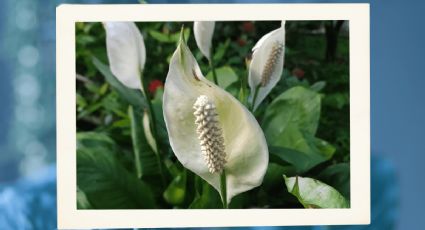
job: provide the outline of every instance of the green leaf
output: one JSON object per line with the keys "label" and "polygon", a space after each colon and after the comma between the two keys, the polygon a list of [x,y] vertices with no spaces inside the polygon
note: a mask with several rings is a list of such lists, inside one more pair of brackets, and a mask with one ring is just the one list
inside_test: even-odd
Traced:
{"label": "green leaf", "polygon": [[304,87],[298,86],[290,89],[284,92],[276,98],[273,101],[268,107],[264,120],[263,125],[266,129],[266,134],[272,142],[279,142],[279,137],[284,135],[287,129],[293,127],[304,130],[313,135],[316,133],[320,116],[321,99],[319,94]]}
{"label": "green leaf", "polygon": [[[176,32],[171,35],[171,40],[176,43],[178,43],[180,40],[180,31]],[[186,27],[183,32],[185,40],[188,41],[190,37],[191,32],[191,28],[190,27]]]}
{"label": "green leaf", "polygon": [[125,86],[119,81],[116,78],[112,73],[109,68],[109,67],[104,64],[98,59],[94,56],[92,60],[95,66],[101,73],[105,78],[108,83],[118,92],[121,97],[125,99],[128,103],[138,108],[145,108],[147,104],[145,99],[141,92],[139,90],[131,89]]}
{"label": "green leaf", "polygon": [[80,35],[76,37],[76,43],[80,44],[81,45],[87,45],[96,41],[96,38],[90,35],[80,34]]}
{"label": "green leaf", "polygon": [[262,125],[269,145],[274,147],[269,151],[274,155],[284,161],[294,165],[299,173],[307,171],[316,165],[330,159],[335,151],[335,148],[328,143],[315,137],[320,116],[321,98],[318,93],[309,89],[300,86],[296,86],[286,91],[276,98],[267,108]]}
{"label": "green leaf", "polygon": [[185,168],[179,175],[175,177],[164,192],[163,195],[164,199],[170,204],[177,206],[182,204],[184,201],[186,193],[186,180],[187,174]]}
{"label": "green leaf", "polygon": [[143,174],[142,171],[141,161],[140,158],[142,146],[141,145],[140,139],[143,138],[143,134],[141,132],[141,122],[140,118],[134,110],[132,106],[129,106],[128,113],[130,119],[131,125],[131,135],[133,147],[134,157],[135,166],[138,179],[139,178],[141,178]]}
{"label": "green leaf", "polygon": [[172,43],[175,42],[171,40],[171,36],[166,34],[164,34],[155,30],[149,30],[149,35],[156,40],[160,42],[168,43]]}
{"label": "green leaf", "polygon": [[291,168],[287,166],[287,167],[274,163],[269,163],[264,179],[262,185],[264,189],[269,190],[273,189],[277,186],[281,186],[281,184],[276,182],[281,180],[282,173],[283,174],[288,175],[286,174],[291,174]]}
{"label": "green leaf", "polygon": [[310,169],[318,164],[330,159],[335,151],[335,148],[328,143],[324,141],[314,137],[311,141],[309,137],[305,140],[309,141],[310,147],[313,152],[303,152],[288,148],[275,146],[269,146],[269,152],[271,156],[270,160],[271,162],[280,163],[279,160],[286,162],[294,166],[296,170],[296,173],[302,173]]}
{"label": "green leaf", "polygon": [[241,83],[238,81],[236,81],[234,82],[226,88],[227,93],[228,92],[236,98],[240,99],[242,104],[246,106],[247,102],[245,101],[245,97],[243,98],[241,97],[245,95],[242,95],[241,92],[241,86],[240,88]]}
{"label": "green leaf", "polygon": [[124,168],[119,163],[115,157],[115,153],[106,147],[99,147],[94,149],[90,148],[77,148],[77,186],[84,192],[91,203],[94,209],[146,209],[155,207],[153,195],[148,185],[130,173]]}
{"label": "green leaf", "polygon": [[141,109],[133,108],[129,110],[129,115],[131,122],[131,133],[133,145],[133,148],[135,152],[136,160],[139,158],[138,162],[136,164],[136,170],[139,166],[141,171],[138,176],[142,177],[148,175],[155,175],[159,173],[158,167],[159,167],[157,162],[155,153],[149,145],[147,141],[146,137],[144,133],[144,129],[142,124],[143,116]]}
{"label": "green leaf", "polygon": [[[325,156],[326,159],[330,159],[332,157],[336,150],[336,148],[326,141],[318,138],[313,137],[312,141],[310,138],[309,140],[314,143],[315,147],[320,151],[321,155]],[[309,138],[308,136],[307,138]]]}
{"label": "green leaf", "polygon": [[[221,88],[225,89],[227,88],[232,84],[238,81],[238,77],[231,67],[227,66],[225,66],[216,69],[218,84]],[[213,76],[212,72],[209,72],[206,77],[209,80],[213,82]]]}
{"label": "green leaf", "polygon": [[103,95],[107,92],[108,88],[108,84],[106,83],[105,83],[100,87],[99,92],[100,93],[98,94]]}
{"label": "green leaf", "polygon": [[159,144],[167,144],[168,146],[168,135],[164,119],[162,103],[163,105],[163,97],[164,89],[162,88],[158,88],[155,93],[155,95],[152,101],[152,106],[155,113],[155,118],[157,129],[158,134],[157,132],[158,138],[161,140],[157,140],[158,145]]}
{"label": "green leaf", "polygon": [[318,175],[318,179],[332,186],[340,192],[345,197],[350,197],[350,167],[348,163],[338,163],[340,164],[335,164],[330,166],[325,169]]}
{"label": "green leaf", "polygon": [[315,91],[318,92],[319,92],[326,86],[326,82],[322,81],[320,81],[315,83],[310,87],[310,88]]}
{"label": "green leaf", "polygon": [[274,146],[270,146],[269,148],[269,152],[271,155],[270,162],[281,163],[277,160],[280,160],[288,163],[294,166],[296,170],[296,173],[300,173],[304,172],[313,167],[319,162],[323,162],[325,159],[318,154],[313,154],[309,155],[309,154],[292,149],[282,147]]}
{"label": "green leaf", "polygon": [[128,119],[127,109],[129,105],[121,100],[122,99],[116,92],[112,92],[112,93],[105,95],[101,101],[102,108],[101,109],[102,112],[112,113],[118,117],[125,119]]}
{"label": "green leaf", "polygon": [[102,103],[100,102],[95,102],[97,103],[88,104],[88,106],[83,109],[85,110],[83,110],[78,114],[77,119],[80,119],[84,117],[88,116],[93,113],[97,111],[102,108]]}
{"label": "green leaf", "polygon": [[112,123],[112,127],[117,128],[124,128],[128,129],[130,126],[130,120],[127,118],[119,120],[118,120]]}
{"label": "green leaf", "polygon": [[[156,40],[163,43],[176,43],[179,41],[180,37],[180,31],[172,34],[168,34],[159,32],[155,30],[149,30],[149,35]],[[185,28],[184,31],[184,36],[186,40],[188,40],[190,35],[190,28]]]}
{"label": "green leaf", "polygon": [[85,194],[82,190],[77,187],[77,209],[92,209],[92,206],[88,200]]}
{"label": "green leaf", "polygon": [[80,111],[85,108],[88,104],[88,103],[85,98],[78,93],[77,92],[76,99],[76,100],[78,111]]}
{"label": "green leaf", "polygon": [[345,93],[335,93],[326,95],[326,96],[324,99],[324,103],[334,108],[340,109],[349,104],[349,97],[348,93],[344,92]]}
{"label": "green leaf", "polygon": [[196,188],[195,197],[193,201],[188,208],[193,209],[213,209],[222,208],[221,198],[220,197],[218,192],[210,185],[206,182],[202,180],[199,176],[195,176],[195,182]]}
{"label": "green leaf", "polygon": [[115,142],[107,135],[103,133],[89,132],[78,132],[77,135],[77,149],[82,148],[93,148],[91,149],[98,148],[106,148],[110,149],[110,152],[114,150],[116,146]]}
{"label": "green leaf", "polygon": [[349,208],[349,203],[337,190],[330,186],[320,181],[311,178],[303,177],[295,176],[297,177],[287,177],[283,175],[288,192],[289,192],[295,196],[305,208]]}
{"label": "green leaf", "polygon": [[224,43],[222,43],[218,44],[216,51],[215,50],[213,58],[214,62],[218,64],[223,58],[230,44],[231,40],[229,37]]}

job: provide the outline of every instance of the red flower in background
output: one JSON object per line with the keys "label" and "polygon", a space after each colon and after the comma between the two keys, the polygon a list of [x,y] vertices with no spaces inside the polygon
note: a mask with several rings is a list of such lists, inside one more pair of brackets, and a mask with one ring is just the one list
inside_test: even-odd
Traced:
{"label": "red flower in background", "polygon": [[238,45],[242,47],[246,45],[246,43],[247,43],[245,39],[239,37],[237,40]]}
{"label": "red flower in background", "polygon": [[148,87],[148,91],[152,94],[155,94],[156,90],[160,87],[162,88],[164,86],[162,82],[159,80],[154,80],[150,82]]}
{"label": "red flower in background", "polygon": [[242,30],[245,32],[250,33],[254,31],[255,27],[253,23],[251,22],[244,22],[242,26]]}
{"label": "red flower in background", "polygon": [[305,73],[305,71],[303,69],[299,68],[295,68],[294,70],[293,68],[292,74],[298,78],[300,79],[304,77]]}

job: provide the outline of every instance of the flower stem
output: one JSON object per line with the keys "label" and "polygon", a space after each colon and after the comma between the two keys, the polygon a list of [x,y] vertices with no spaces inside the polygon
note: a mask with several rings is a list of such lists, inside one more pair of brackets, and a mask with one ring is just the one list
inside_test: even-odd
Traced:
{"label": "flower stem", "polygon": [[254,95],[253,100],[251,106],[251,112],[254,112],[254,108],[256,100],[258,95],[259,89],[261,86],[261,84],[259,84],[256,88],[254,92]]}
{"label": "flower stem", "polygon": [[218,81],[215,67],[212,57],[211,60],[209,62],[210,67],[212,71],[214,83],[217,85],[218,85]]}
{"label": "flower stem", "polygon": [[131,122],[131,134],[133,146],[134,157],[135,161],[135,166],[138,179],[139,178],[141,178],[142,174],[142,169],[140,161],[140,147],[138,143],[138,139],[139,139],[137,131],[137,126],[141,124],[137,124],[137,120],[134,114],[134,110],[132,106],[129,106],[128,110],[128,114]]}
{"label": "flower stem", "polygon": [[223,208],[226,209],[228,208],[227,199],[227,187],[226,174],[224,168],[220,176],[220,187],[222,200],[223,206]]}
{"label": "flower stem", "polygon": [[155,116],[156,118],[155,113],[152,106],[151,100],[150,100],[148,95],[147,94],[147,90],[148,90],[146,85],[141,76],[140,78],[140,82],[142,87],[141,91],[145,98],[148,106],[149,117],[151,121],[150,123],[150,127],[157,146],[157,152],[155,153],[158,166],[159,172],[160,173],[163,187],[165,188],[166,184],[164,175],[162,167],[162,163],[161,159],[160,148],[158,144],[159,139],[157,134],[157,130]]}
{"label": "flower stem", "polygon": [[243,76],[241,78],[241,86],[239,94],[239,99],[242,104],[248,107],[247,102],[246,92],[247,82],[247,78]]}

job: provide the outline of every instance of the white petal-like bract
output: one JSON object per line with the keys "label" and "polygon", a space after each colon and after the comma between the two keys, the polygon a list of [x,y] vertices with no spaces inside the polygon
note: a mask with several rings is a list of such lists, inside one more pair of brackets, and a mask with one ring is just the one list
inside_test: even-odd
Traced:
{"label": "white petal-like bract", "polygon": [[[208,166],[204,157],[206,152],[205,145],[210,143],[200,143],[205,140],[215,140],[224,141],[218,147],[213,145],[211,149],[224,149],[225,153],[215,153],[223,157],[224,167],[227,178],[227,197],[228,203],[235,195],[249,190],[261,184],[268,165],[268,147],[263,132],[255,118],[241,103],[230,94],[206,79],[203,75],[194,57],[182,38],[171,59],[169,70],[166,80],[163,103],[165,121],[169,136],[171,146],[177,158],[184,166],[198,175],[220,192],[220,170],[209,170],[216,165]],[[214,122],[205,122],[205,128],[215,128],[216,137],[210,132],[204,132],[209,138],[202,138],[203,127],[199,127],[203,120],[214,119]],[[199,102],[195,105],[197,98],[208,98],[208,103],[201,104],[206,108],[199,109]],[[206,118],[200,115],[201,111],[214,109],[212,113],[205,114]],[[220,127],[221,134],[215,127]]]}
{"label": "white petal-like bract", "polygon": [[135,24],[132,22],[104,22],[103,24],[106,31],[106,41],[108,58],[111,71],[121,83],[130,88],[141,89],[140,77],[144,67],[146,58],[146,51],[142,35]]}
{"label": "white petal-like bract", "polygon": [[203,55],[209,60],[211,60],[211,52],[212,40],[214,32],[215,22],[213,21],[196,21],[198,22],[194,22],[194,34],[197,45]]}
{"label": "white petal-like bract", "polygon": [[[256,44],[253,49],[252,59],[250,64],[248,80],[251,91],[249,98],[250,103],[252,104],[255,96],[255,103],[253,106],[254,110],[257,109],[261,102],[263,101],[280,79],[283,71],[285,42],[285,21],[283,21],[281,27],[263,36]],[[255,95],[256,90],[258,90],[257,94]]]}

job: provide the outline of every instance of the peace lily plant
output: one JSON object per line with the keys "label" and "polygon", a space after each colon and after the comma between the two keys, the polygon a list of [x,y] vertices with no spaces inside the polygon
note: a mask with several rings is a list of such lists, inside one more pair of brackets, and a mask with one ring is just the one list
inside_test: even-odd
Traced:
{"label": "peace lily plant", "polygon": [[[115,208],[217,208],[222,204],[223,208],[279,208],[296,207],[295,203],[283,197],[289,194],[299,201],[297,206],[308,208],[349,208],[349,186],[327,177],[327,173],[338,171],[338,178],[349,178],[349,162],[340,161],[332,156],[337,149],[329,142],[317,137],[317,128],[321,124],[321,98],[328,93],[319,92],[325,85],[324,80],[310,85],[309,81],[300,81],[294,76],[281,80],[284,62],[285,44],[285,22],[246,22],[234,28],[235,23],[224,23],[216,28],[214,21],[200,21],[193,24],[194,39],[201,54],[200,62],[207,60],[201,69],[213,73],[206,78],[184,39],[185,34],[190,34],[190,29],[183,30],[180,34],[173,29],[181,23],[166,22],[143,23],[144,37],[134,22],[106,22],[102,24],[106,32],[106,52],[110,67],[93,57],[93,63],[108,83],[98,81],[96,77],[79,82],[77,89],[77,126],[81,125],[77,135],[77,163],[78,207],[106,209]],[[97,23],[88,24],[81,23],[76,26],[78,35],[97,37],[89,34],[99,31],[87,29],[101,26]],[[232,44],[233,40],[217,41],[215,56],[213,41],[214,31],[237,38],[245,43]],[[256,43],[252,43],[258,32],[276,23],[278,28],[267,30]],[[145,39],[153,55],[149,57],[153,65],[146,65]],[[79,52],[77,64],[84,63],[91,52]],[[160,83],[165,78],[164,89],[155,91],[152,82]],[[253,54],[246,61],[246,70],[243,66],[243,58],[251,49]],[[84,46],[84,38],[77,42],[77,51]],[[78,71],[86,71],[92,68],[76,66]],[[98,93],[95,98],[83,98],[94,92]],[[325,167],[318,177],[318,165]],[[147,88],[147,79],[153,80]],[[247,32],[240,35],[238,29]],[[301,49],[294,44],[293,50]],[[214,58],[218,66],[216,73]],[[342,125],[340,131],[346,131]],[[220,85],[216,84],[219,76]]]}
{"label": "peace lily plant", "polygon": [[217,74],[215,68],[213,56],[213,50],[212,41],[214,33],[215,23],[214,21],[195,21],[193,27],[195,40],[198,47],[203,55],[208,59],[211,70],[212,70],[214,83],[218,86]]}
{"label": "peace lily plant", "polygon": [[282,20],[281,27],[268,33],[261,38],[252,49],[252,59],[250,63],[248,81],[251,89],[251,93],[248,100],[251,104],[251,107],[253,111],[257,109],[260,104],[266,97],[279,81],[282,75],[284,59],[285,35],[285,21]]}
{"label": "peace lily plant", "polygon": [[142,89],[141,83],[141,79],[146,59],[146,51],[142,34],[139,31],[136,25],[132,22],[105,22],[103,23],[106,33],[106,38],[107,54],[109,61],[111,71],[120,82],[129,88],[138,89]]}
{"label": "peace lily plant", "polygon": [[197,45],[201,52],[208,60],[212,59],[211,55],[212,43],[213,33],[214,35],[215,22],[213,21],[195,21],[194,24],[194,34]]}
{"label": "peace lily plant", "polygon": [[[133,89],[139,89],[147,100],[146,99],[148,109],[143,111],[143,126],[145,135],[150,146],[156,154],[162,177],[163,176],[159,151],[156,141],[157,139],[157,135],[156,126],[154,120],[155,115],[151,102],[148,98],[147,93],[147,87],[143,77],[143,72],[146,60],[146,50],[143,37],[134,22],[105,22],[103,23],[106,33],[106,42],[107,54],[109,61],[111,71],[120,82],[127,87]],[[132,134],[136,163],[137,174],[140,178],[142,174],[140,163],[140,148],[135,144],[139,141],[135,131],[136,127],[136,124],[139,124],[134,115],[134,109],[131,105],[129,108],[129,115],[133,127]]]}
{"label": "peace lily plant", "polygon": [[164,117],[169,136],[170,144],[174,153],[181,164],[202,178],[214,187],[221,195],[224,208],[235,195],[249,190],[261,184],[268,165],[268,147],[263,132],[253,115],[236,99],[230,94],[206,79],[201,72],[197,62],[181,36],[178,46],[171,59],[168,73],[165,84],[165,88],[163,101]]}

